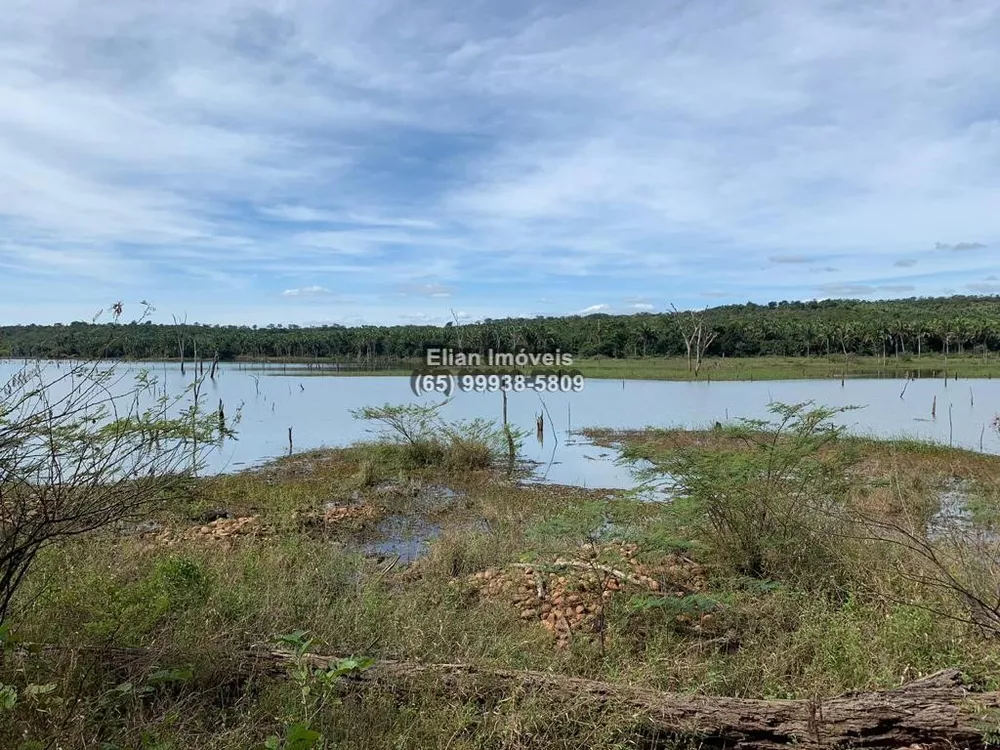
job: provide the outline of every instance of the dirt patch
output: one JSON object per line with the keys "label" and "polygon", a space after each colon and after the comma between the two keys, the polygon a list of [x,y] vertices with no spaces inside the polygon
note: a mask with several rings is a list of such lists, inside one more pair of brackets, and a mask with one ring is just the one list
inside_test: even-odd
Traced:
{"label": "dirt patch", "polygon": [[[560,558],[548,563],[542,562],[532,565],[517,564],[503,569],[491,569],[473,574],[468,580],[484,600],[506,602],[515,607],[523,620],[537,621],[554,635],[557,647],[567,647],[575,637],[591,637],[601,631],[604,608],[607,602],[621,594],[644,594],[666,597],[684,597],[706,590],[706,569],[685,556],[673,553],[653,564],[641,561],[636,544],[611,543],[598,550],[582,547],[578,558]],[[688,614],[677,614],[678,623],[700,628],[698,620],[711,621],[710,612],[693,617]],[[618,558],[619,562],[610,566],[602,560]]]}
{"label": "dirt patch", "polygon": [[[464,495],[444,485],[424,483],[418,480],[383,482],[362,490],[356,490],[341,498],[328,501],[319,509],[300,513],[298,517],[300,527],[307,531],[326,533],[335,532],[356,532],[370,538],[372,529],[376,527],[375,534],[392,540],[399,536],[399,526],[407,519],[413,519],[415,524],[424,521],[426,516],[437,516],[449,510]],[[395,522],[387,527],[389,521]]]}
{"label": "dirt patch", "polygon": [[357,471],[359,467],[359,459],[356,451],[349,449],[319,449],[275,459],[263,465],[247,469],[242,473],[256,478],[266,484],[273,484],[287,482],[316,483],[329,481],[331,477],[347,476]]}

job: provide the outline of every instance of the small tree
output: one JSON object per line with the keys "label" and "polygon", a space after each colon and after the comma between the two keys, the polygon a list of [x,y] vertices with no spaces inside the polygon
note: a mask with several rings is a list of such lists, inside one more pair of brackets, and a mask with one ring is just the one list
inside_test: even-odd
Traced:
{"label": "small tree", "polygon": [[203,413],[198,404],[196,381],[174,398],[166,395],[148,371],[122,373],[117,365],[97,361],[50,367],[37,362],[26,364],[0,391],[0,623],[7,617],[13,597],[40,550],[65,539],[102,528],[146,510],[171,496],[192,476],[223,434],[231,434],[212,409]]}

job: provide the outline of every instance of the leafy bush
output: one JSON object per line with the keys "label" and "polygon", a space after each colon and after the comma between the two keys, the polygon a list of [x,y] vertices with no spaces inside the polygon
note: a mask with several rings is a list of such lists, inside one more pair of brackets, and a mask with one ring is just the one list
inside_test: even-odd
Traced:
{"label": "leafy bush", "polygon": [[809,402],[795,405],[775,404],[769,409],[776,417],[775,421],[743,420],[729,432],[742,441],[742,449],[713,451],[682,449],[671,454],[659,466],[670,473],[672,488],[692,507],[696,521],[722,563],[738,575],[785,581],[810,587],[824,585],[839,575],[837,560],[831,548],[847,489],[847,467],[853,460],[849,450],[826,450],[840,439],[843,430],[830,421],[840,410],[813,407]]}
{"label": "leafy bush", "polygon": [[498,425],[493,421],[479,418],[448,423],[438,415],[442,404],[420,405],[416,404],[398,405],[387,404],[377,407],[365,407],[351,412],[355,418],[374,422],[382,426],[377,435],[381,440],[402,449],[406,468],[438,466],[451,470],[471,470],[489,468],[508,452],[507,434],[510,433],[516,449],[520,447],[524,434],[510,428]]}

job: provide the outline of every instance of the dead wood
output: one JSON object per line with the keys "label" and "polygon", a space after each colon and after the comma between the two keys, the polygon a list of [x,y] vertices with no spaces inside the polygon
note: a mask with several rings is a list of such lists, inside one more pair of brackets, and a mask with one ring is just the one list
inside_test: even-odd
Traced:
{"label": "dead wood", "polygon": [[[472,665],[381,660],[365,671],[343,679],[344,691],[352,692],[378,687],[403,697],[435,693],[487,705],[520,698],[541,700],[583,711],[610,722],[630,722],[648,747],[668,747],[679,741],[689,741],[692,747],[768,750],[793,745],[804,748],[983,748],[1000,745],[991,740],[1000,728],[1000,692],[975,692],[966,686],[959,671],[951,668],[887,691],[851,693],[821,700],[768,700],[667,693],[645,688],[538,671],[477,667]],[[258,645],[233,656],[227,667],[244,679],[253,676],[285,677],[294,655]],[[142,649],[71,649],[46,645],[28,650],[87,652],[109,666],[150,667],[164,656]],[[308,663],[319,670],[334,666],[340,657],[306,654]]]}

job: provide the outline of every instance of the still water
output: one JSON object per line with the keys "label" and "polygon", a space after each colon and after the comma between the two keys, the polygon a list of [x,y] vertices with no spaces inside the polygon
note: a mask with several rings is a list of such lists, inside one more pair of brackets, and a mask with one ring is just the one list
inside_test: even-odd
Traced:
{"label": "still water", "polygon": [[[615,463],[616,453],[591,444],[573,431],[586,427],[637,428],[648,427],[710,427],[717,421],[766,417],[770,402],[795,403],[809,401],[829,407],[860,406],[837,420],[854,433],[886,437],[908,437],[1000,454],[1000,438],[988,425],[1000,409],[1000,379],[953,380],[925,379],[906,382],[901,379],[744,381],[740,382],[696,382],[588,380],[580,393],[509,393],[508,420],[531,435],[524,444],[523,457],[538,463],[537,476],[547,481],[591,487],[623,488],[635,485],[630,470]],[[435,399],[414,397],[408,378],[395,376],[321,377],[282,375],[282,367],[250,369],[235,364],[223,364],[214,381],[206,381],[202,393],[206,409],[215,409],[221,399],[228,414],[243,410],[236,440],[228,440],[210,457],[207,471],[235,471],[287,453],[290,427],[295,451],[346,445],[372,436],[372,425],[352,418],[352,409],[388,403],[433,403]],[[501,394],[458,393],[440,412],[448,420],[479,417],[501,420]],[[192,378],[191,367],[184,378],[177,363],[120,366],[131,370],[148,369],[170,393],[179,393]],[[24,366],[16,361],[0,361],[0,385]],[[545,414],[544,442],[534,439],[537,414]],[[930,415],[936,397],[936,419]],[[53,373],[60,373],[57,364],[50,364]]]}

